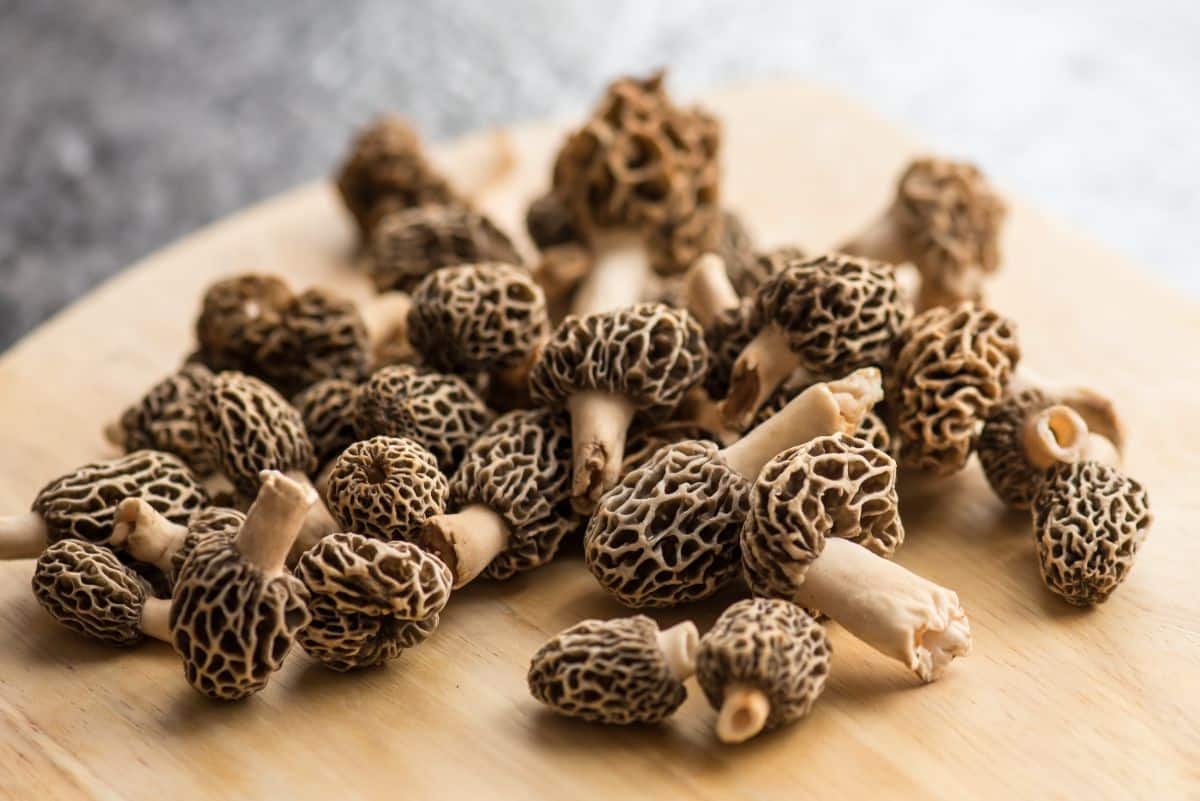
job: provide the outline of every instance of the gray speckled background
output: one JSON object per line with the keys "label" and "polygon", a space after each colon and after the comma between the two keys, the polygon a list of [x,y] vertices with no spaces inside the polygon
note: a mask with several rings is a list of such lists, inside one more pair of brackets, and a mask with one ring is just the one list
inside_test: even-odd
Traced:
{"label": "gray speckled background", "polygon": [[133,0],[0,0],[0,349],[104,278],[183,233],[295,184],[330,172],[352,129],[381,109],[397,109],[414,118],[429,137],[449,137],[477,127],[586,107],[612,75],[662,64],[672,67],[672,86],[693,94],[714,83],[760,76],[795,75],[842,90],[914,129],[935,147],[979,161],[1001,184],[1130,254],[1175,285],[1200,295],[1200,273],[1192,264],[1200,205],[1200,4],[1168,0],[997,3],[989,6],[957,0],[886,5],[850,0],[825,5],[766,0],[556,2],[552,0],[418,0],[333,3],[323,0],[137,2]]}

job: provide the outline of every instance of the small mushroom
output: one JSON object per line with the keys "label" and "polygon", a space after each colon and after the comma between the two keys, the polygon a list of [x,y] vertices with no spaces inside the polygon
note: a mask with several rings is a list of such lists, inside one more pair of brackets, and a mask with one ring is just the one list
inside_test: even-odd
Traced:
{"label": "small mushroom", "polygon": [[755,336],[735,360],[721,411],[730,427],[745,429],[753,419],[755,412],[784,380],[801,368],[813,376],[844,373],[861,366],[886,363],[893,340],[910,313],[906,302],[901,298],[893,269],[885,264],[833,254],[805,261],[797,260],[761,285],[755,293],[749,324]]}
{"label": "small mushroom", "polygon": [[259,354],[275,350],[285,311],[294,298],[292,290],[283,279],[273,275],[250,273],[233,276],[214,283],[205,292],[195,327],[198,346],[196,359],[214,371],[226,370],[255,371],[261,361]]}
{"label": "small mushroom", "polygon": [[147,502],[139,498],[127,498],[118,505],[110,546],[128,554],[141,563],[157,568],[173,583],[183,564],[199,542],[208,537],[217,536],[232,539],[244,524],[245,515],[238,510],[222,507],[207,507],[194,513],[186,525],[175,523],[160,514]]}
{"label": "small mushroom", "polygon": [[661,448],[641,466],[632,470],[602,498],[589,523],[583,542],[586,565],[604,588],[630,607],[670,606],[709,597],[740,574],[739,535],[748,511],[751,485],[763,465],[779,451],[818,436],[855,431],[865,413],[882,395],[878,370],[869,367],[841,380],[812,386],[779,413],[724,450],[712,442],[686,441]]}
{"label": "small mushroom", "polygon": [[110,645],[129,646],[140,643],[146,635],[169,642],[170,638],[167,622],[170,602],[154,598],[146,582],[130,568],[125,566],[110,549],[86,541],[67,539],[52,544],[38,557],[32,581],[33,593],[43,608],[58,622],[72,630]]}
{"label": "small mushroom", "polygon": [[334,670],[344,671],[380,665],[399,657],[402,652],[426,640],[437,627],[440,614],[450,596],[452,577],[448,568],[435,557],[405,542],[384,542],[352,533],[336,533],[326,538],[301,556],[294,573],[307,589],[312,620],[298,634],[298,642],[308,654]]}
{"label": "small mushroom", "polygon": [[325,379],[311,385],[292,399],[292,404],[300,414],[306,431],[313,446],[319,464],[324,464],[337,457],[344,449],[357,440],[353,422],[353,407],[359,384],[342,379]]}
{"label": "small mushroom", "polygon": [[1047,587],[1069,603],[1078,606],[1091,606],[1103,603],[1127,576],[1153,521],[1147,492],[1139,482],[1126,476],[1114,467],[1090,461],[1055,464],[1038,486],[1032,504],[1032,514],[1042,577]]}
{"label": "small mushroom", "polygon": [[216,466],[204,447],[199,434],[196,409],[196,401],[202,388],[212,378],[212,373],[202,364],[190,362],[152,386],[139,401],[127,408],[118,421],[105,428],[105,436],[109,441],[127,451],[150,449],[174,454],[182,459],[199,477],[207,476],[215,471]]}
{"label": "small mushroom", "polygon": [[883,215],[840,249],[844,252],[897,264],[908,262],[914,264],[922,277],[916,306],[920,311],[936,306],[953,306],[963,301],[980,301],[983,276],[997,270],[1000,262],[999,239],[1006,212],[1005,204],[976,167],[970,164],[933,158],[922,158],[910,162],[898,181],[895,200]]}
{"label": "small mushroom", "polygon": [[670,413],[703,375],[708,355],[700,328],[688,313],[656,304],[640,304],[630,308],[582,317],[568,317],[550,337],[530,375],[531,392],[535,402],[566,406],[571,416],[574,453],[571,492],[577,510],[589,511],[619,477],[626,434],[636,412],[649,419],[662,419]]}
{"label": "small mushroom", "polygon": [[282,664],[298,632],[310,622],[305,585],[285,570],[285,560],[305,521],[309,507],[318,500],[313,488],[272,470],[260,476],[258,494],[235,537],[209,536],[198,541],[177,574],[170,614],[171,641],[183,660],[186,679],[196,690],[214,699],[238,700],[262,690]]}
{"label": "small mushroom", "polygon": [[831,650],[824,628],[804,610],[785,600],[755,598],[739,601],[724,611],[712,628],[701,639],[696,655],[696,677],[710,704],[719,712],[715,732],[724,743],[741,743],[764,731],[799,720],[807,715],[823,691],[829,673]]}
{"label": "small mushroom", "polygon": [[425,522],[419,543],[442,559],[453,570],[455,588],[463,586],[482,573],[493,579],[504,579],[542,565],[554,557],[564,537],[580,529],[583,521],[570,504],[571,453],[570,422],[564,411],[544,410],[512,412],[501,417],[473,444],[450,483],[450,514],[436,514]]}
{"label": "small mushroom", "polygon": [[470,446],[494,419],[494,414],[463,378],[409,365],[396,365],[378,369],[360,388],[354,405],[353,422],[359,440],[381,435],[410,438],[434,454],[443,473],[452,474]]}
{"label": "small mushroom", "polygon": [[746,578],[755,596],[783,598],[824,613],[880,652],[904,663],[926,683],[940,677],[953,659],[970,652],[970,626],[955,594],[886,559],[903,540],[895,486],[896,468],[891,457],[850,436],[824,436],[776,455],[762,470],[750,494],[750,510],[741,533],[741,550]]}
{"label": "small mushroom", "polygon": [[379,436],[350,445],[336,460],[329,473],[326,495],[329,508],[341,529],[356,532],[382,541],[413,540],[428,519],[443,512],[446,506],[449,489],[447,480],[438,467],[437,461],[429,451],[411,439]]}
{"label": "small mushroom", "polygon": [[657,723],[669,718],[686,700],[687,692],[683,682],[693,674],[699,635],[694,623],[685,622],[661,631],[653,619],[639,615],[605,621],[585,620],[561,632],[540,648],[532,658],[527,678],[530,694],[559,714],[588,721],[610,724]]}
{"label": "small mushroom", "polygon": [[1002,398],[1020,356],[1015,323],[985,307],[967,302],[952,308],[932,308],[912,318],[897,337],[894,346],[894,359],[888,398],[896,420],[894,430],[899,439],[899,464],[943,477],[962,469],[970,456],[986,415]]}
{"label": "small mushroom", "polygon": [[715,247],[715,252],[722,260],[729,279],[739,295],[750,295],[761,281],[758,272],[758,259],[753,238],[740,216],[729,209],[721,211],[720,234]]}
{"label": "small mushroom", "polygon": [[99,544],[107,543],[112,535],[114,515],[118,503],[128,497],[140,497],[172,521],[185,523],[194,511],[208,503],[207,494],[194,475],[178,457],[157,451],[141,450],[119,458],[86,464],[46,485],[37,495],[29,513],[0,517],[0,559],[36,558],[49,544],[68,539],[77,539]]}

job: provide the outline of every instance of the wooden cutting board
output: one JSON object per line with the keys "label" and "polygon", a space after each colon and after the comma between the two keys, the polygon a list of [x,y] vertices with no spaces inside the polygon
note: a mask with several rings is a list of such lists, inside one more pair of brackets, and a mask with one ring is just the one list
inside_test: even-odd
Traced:
{"label": "wooden cutting board", "polygon": [[[1103,609],[1070,609],[1042,588],[1026,515],[1005,512],[973,466],[932,494],[905,493],[907,541],[897,561],[959,592],[970,614],[976,650],[930,687],[831,626],[835,660],[828,688],[809,719],[736,748],[721,746],[710,733],[714,717],[696,686],[676,719],[659,727],[603,728],[557,718],[528,697],[524,677],[530,655],[551,634],[583,618],[624,613],[593,582],[576,550],[546,568],[504,584],[479,582],[454,597],[434,638],[389,667],[346,676],[327,671],[298,651],[263,694],[235,706],[209,702],[188,688],[172,650],[156,643],[128,651],[112,651],[58,628],[28,591],[32,562],[0,564],[0,798],[147,798],[639,799],[946,798],[1200,798],[1200,396],[1200,305],[1149,283],[1144,271],[1014,201],[1001,274],[989,290],[994,305],[1019,321],[1026,364],[1045,374],[1094,383],[1115,395],[1132,431],[1127,468],[1148,485],[1157,522],[1128,581]],[[180,360],[191,344],[191,324],[202,288],[220,275],[247,270],[279,271],[299,286],[317,282],[363,297],[352,230],[328,184],[295,190],[197,233],[135,266],[40,328],[0,359],[0,510],[23,511],[43,482],[85,461],[113,454],[100,437],[100,426]],[[921,149],[913,139],[840,98],[790,82],[716,93],[704,101],[726,121],[727,197],[767,245],[793,241],[813,250],[832,245],[885,205],[900,165]],[[519,230],[523,206],[544,186],[562,125],[540,124],[472,137],[437,148],[437,160],[510,230]],[[691,614],[706,629],[722,606],[715,602],[658,616],[667,624]]]}

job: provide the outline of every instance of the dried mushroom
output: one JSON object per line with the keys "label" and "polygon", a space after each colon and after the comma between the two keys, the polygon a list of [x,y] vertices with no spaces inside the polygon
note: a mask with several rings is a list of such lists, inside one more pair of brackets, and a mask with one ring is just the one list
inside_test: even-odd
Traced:
{"label": "dried mushroom", "polygon": [[780,450],[825,434],[855,431],[865,413],[881,396],[879,372],[871,367],[838,381],[813,385],[778,414],[724,450],[712,442],[687,441],[663,447],[641,466],[632,470],[602,498],[589,523],[584,540],[585,563],[602,586],[624,604],[633,607],[670,606],[709,597],[740,574],[739,535],[749,508],[750,487],[763,465]]}
{"label": "dried mushroom", "polygon": [[794,245],[783,245],[756,254],[752,260],[741,262],[741,266],[735,268],[734,263],[728,260],[726,262],[729,277],[740,297],[751,297],[763,283],[783,271],[790,264],[812,258],[801,248]]}
{"label": "dried mushroom", "polygon": [[403,651],[425,641],[437,627],[440,613],[449,599],[452,579],[449,569],[435,557],[405,542],[384,542],[352,533],[335,533],[305,552],[295,567],[295,575],[308,590],[311,622],[298,633],[297,640],[308,654],[332,669],[343,671],[380,665],[397,658]]}
{"label": "dried mushroom", "polygon": [[759,733],[804,718],[823,691],[830,667],[831,649],[824,628],[804,610],[785,600],[755,598],[737,602],[724,611],[712,628],[701,639],[696,654],[696,678],[709,702],[719,713],[715,733],[725,743],[743,743]]}
{"label": "dried mushroom", "polygon": [[687,692],[683,682],[694,673],[694,657],[699,638],[695,624],[686,622],[661,631],[651,618],[639,616],[609,620],[585,620],[561,632],[540,648],[532,658],[527,678],[530,694],[559,714],[592,722],[611,724],[658,723],[670,717],[685,701]]}
{"label": "dried mushroom", "polygon": [[[886,396],[875,408],[865,414],[858,428],[853,435],[884,452],[893,458],[897,458],[898,441],[893,435],[885,419],[887,402]],[[777,413],[795,397],[814,383],[801,371],[784,382],[759,410],[753,424],[759,425]]]}
{"label": "dried mushroom", "polygon": [[117,423],[107,426],[104,433],[109,441],[127,451],[142,450],[155,450],[174,454],[182,459],[199,476],[205,476],[215,472],[216,466],[200,438],[197,420],[196,401],[202,388],[212,378],[212,373],[201,363],[186,364],[151,387],[138,402],[126,409]]}
{"label": "dried mushroom", "polygon": [[750,294],[761,281],[755,279],[757,256],[753,239],[741,217],[729,209],[721,211],[720,232],[714,251],[722,260],[728,276],[739,295]]}
{"label": "dried mushroom", "polygon": [[448,484],[433,455],[411,439],[379,436],[352,444],[334,462],[327,481],[326,497],[329,508],[341,528],[384,541],[413,539],[427,519],[444,511],[447,502]]}
{"label": "dried mushroom", "polygon": [[621,471],[622,478],[632,470],[643,465],[658,451],[664,447],[690,440],[708,441],[719,443],[715,433],[701,425],[688,420],[678,420],[646,426],[636,427],[631,431],[626,444]]}
{"label": "dried mushroom", "polygon": [[568,317],[555,331],[542,350],[529,378],[534,402],[567,406],[572,421],[573,461],[571,493],[577,508],[587,512],[619,478],[627,430],[636,412],[650,419],[664,418],[680,403],[686,392],[702,378],[708,356],[700,327],[686,312],[655,304],[640,304],[630,308],[582,317]]}
{"label": "dried mushroom", "polygon": [[743,528],[740,543],[746,578],[755,596],[782,598],[825,613],[876,650],[903,663],[927,683],[940,677],[953,659],[968,653],[971,646],[970,627],[957,595],[885,559],[903,540],[895,484],[896,467],[890,457],[851,436],[821,437],[778,454],[765,465],[750,493],[750,511]]}
{"label": "dried mushroom", "polygon": [[292,403],[299,413],[312,445],[319,464],[323,464],[336,457],[357,439],[353,423],[353,410],[358,384],[342,379],[326,379],[313,384],[293,398]]}
{"label": "dried mushroom", "polygon": [[563,197],[555,192],[549,192],[534,199],[527,208],[525,220],[527,230],[532,241],[539,250],[546,250],[556,246],[580,242],[585,239],[583,231],[575,227],[574,220]]}
{"label": "dried mushroom", "polygon": [[453,570],[455,587],[463,586],[480,574],[499,580],[538,567],[554,557],[564,537],[581,529],[583,521],[570,504],[571,457],[570,420],[562,410],[514,411],[499,418],[475,441],[450,483],[450,504],[455,513],[430,517],[424,525],[419,544],[438,555]]}
{"label": "dried mushroom", "polygon": [[221,507],[207,507],[194,513],[186,525],[175,523],[160,514],[146,501],[136,498],[127,498],[118,505],[110,545],[130,555],[139,562],[159,568],[173,582],[183,564],[199,542],[208,537],[217,536],[232,539],[244,524],[245,515],[238,510]]}

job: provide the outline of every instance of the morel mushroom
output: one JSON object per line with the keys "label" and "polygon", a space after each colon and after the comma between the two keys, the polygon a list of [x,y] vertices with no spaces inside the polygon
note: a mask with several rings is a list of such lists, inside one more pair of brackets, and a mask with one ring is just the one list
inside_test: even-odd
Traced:
{"label": "morel mushroom", "polygon": [[179,457],[199,476],[207,476],[215,471],[216,466],[211,456],[204,447],[198,430],[196,402],[202,388],[212,378],[212,373],[202,363],[186,364],[151,387],[138,402],[130,406],[117,422],[106,427],[104,434],[109,441],[127,451],[151,449],[174,454]]}
{"label": "morel mushroom", "polygon": [[440,613],[449,599],[452,577],[448,568],[435,557],[405,542],[384,542],[352,533],[333,533],[301,556],[294,573],[307,589],[312,620],[298,633],[298,641],[308,654],[334,670],[344,671],[380,665],[397,658],[404,651],[427,639],[437,627]]}
{"label": "morel mushroom", "polygon": [[126,497],[141,497],[173,522],[186,523],[194,511],[208,503],[208,497],[194,475],[178,457],[162,452],[144,450],[134,452],[120,458],[87,464],[50,482],[37,495],[28,514],[0,517],[0,559],[35,558],[50,544],[67,539],[78,539],[100,544],[107,543],[112,535],[116,506]]}
{"label": "morel mushroom", "polygon": [[829,672],[831,649],[824,628],[804,610],[783,599],[747,599],[734,604],[724,611],[713,626],[701,639],[696,654],[696,677],[710,704],[719,712],[715,733],[725,743],[741,743],[764,731],[799,720],[807,715],[823,691]]}
{"label": "morel mushroom", "polygon": [[750,508],[740,539],[745,576],[755,596],[781,598],[823,612],[880,652],[902,662],[927,683],[940,677],[953,659],[970,652],[970,626],[955,594],[885,559],[903,540],[895,484],[896,464],[885,454],[852,437],[834,435],[817,439],[778,454],[765,465],[750,494]]}
{"label": "morel mushroom", "polygon": [[640,304],[623,310],[566,319],[546,343],[529,377],[534,401],[567,407],[572,420],[573,461],[571,495],[578,510],[588,512],[619,477],[627,430],[636,412],[651,420],[666,417],[703,375],[708,355],[700,328],[688,313],[656,304]]}
{"label": "morel mushroom", "polygon": [[716,245],[715,252],[721,259],[729,279],[739,295],[750,295],[761,281],[758,277],[756,263],[758,259],[753,239],[740,216],[726,208],[721,214],[720,235]]}
{"label": "morel mushroom", "polygon": [[344,449],[357,440],[353,424],[353,410],[358,384],[342,379],[326,379],[313,384],[292,399],[292,404],[300,414],[319,464],[323,464],[337,457]]}
{"label": "morel mushroom", "polygon": [[923,157],[910,163],[898,180],[895,200],[881,217],[841,248],[843,252],[898,264],[910,261],[922,275],[916,308],[923,310],[935,306],[952,306],[964,301],[980,301],[983,276],[998,269],[1000,260],[999,239],[1006,212],[1006,206],[977,168],[970,164]]}
{"label": "morel mushroom", "polygon": [[235,537],[209,536],[197,542],[177,574],[170,612],[171,643],[183,659],[186,678],[195,689],[214,699],[237,700],[260,691],[282,664],[298,632],[309,623],[308,592],[300,581],[288,573],[283,564],[317,497],[311,486],[292,480],[278,471],[264,471],[258,482],[260,490]]}
{"label": "morel mushroom", "polygon": [[685,622],[661,631],[651,618],[639,616],[609,620],[585,620],[561,632],[545,644],[532,658],[527,678],[530,693],[557,713],[587,721],[611,724],[658,723],[670,717],[686,700],[687,692],[683,682],[694,673],[694,658],[699,638],[694,623]]}
{"label": "morel mushroom", "polygon": [[1127,576],[1153,521],[1147,493],[1140,483],[1126,476],[1114,467],[1089,461],[1055,464],[1039,484],[1032,503],[1033,519],[1042,576],[1047,587],[1069,603],[1078,606],[1090,606],[1103,603]]}
{"label": "morel mushroom", "polygon": [[146,582],[107,548],[83,540],[62,540],[49,546],[38,558],[32,581],[33,593],[43,608],[58,622],[72,630],[110,645],[129,646],[141,642],[146,635],[170,642],[168,619],[170,602],[154,598]]}
{"label": "morel mushroom", "polygon": [[219,536],[231,539],[238,533],[245,521],[245,515],[238,510],[221,507],[207,507],[196,512],[185,525],[174,523],[159,513],[147,502],[138,498],[127,498],[118,505],[113,534],[109,545],[128,554],[141,563],[157,567],[172,583],[183,564],[199,542],[208,537]]}
{"label": "morel mushroom", "polygon": [[688,441],[661,448],[641,466],[630,471],[601,501],[590,521],[584,539],[585,561],[600,584],[620,601],[630,607],[670,606],[711,596],[741,573],[738,539],[748,510],[750,486],[764,464],[780,450],[822,435],[854,432],[863,416],[882,395],[879,371],[870,367],[838,381],[813,385],[782,411],[724,450],[712,442]]}
{"label": "morel mushroom", "polygon": [[431,516],[425,523],[419,544],[438,555],[452,569],[456,589],[482,574],[494,579],[504,579],[542,565],[554,557],[564,537],[580,529],[583,521],[570,505],[571,454],[570,421],[561,410],[516,411],[500,417],[472,446],[450,482],[450,508],[458,510],[451,514]]}

